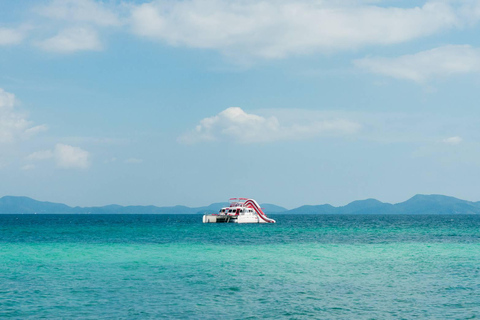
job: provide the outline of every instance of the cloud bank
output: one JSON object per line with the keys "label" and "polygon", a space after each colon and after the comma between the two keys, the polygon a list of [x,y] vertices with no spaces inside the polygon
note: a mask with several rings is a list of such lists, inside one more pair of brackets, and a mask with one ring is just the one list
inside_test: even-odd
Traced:
{"label": "cloud bank", "polygon": [[[424,145],[441,145],[445,148],[461,144],[465,141],[478,141],[478,136],[475,128],[478,127],[476,118],[461,116],[456,117],[444,116],[434,113],[384,113],[337,111],[324,111],[301,109],[266,109],[261,111],[263,116],[246,112],[239,108],[229,108],[212,117],[204,118],[191,130],[186,132],[178,138],[178,142],[188,144],[202,143],[219,141],[243,144],[266,143],[281,141],[296,141],[319,138],[331,140],[340,138],[358,141],[368,141],[380,144],[410,144],[415,146]],[[448,135],[448,132],[456,134]]]}
{"label": "cloud bank", "polygon": [[[295,55],[349,51],[368,46],[381,46],[403,43],[454,29],[462,29],[474,26],[480,20],[480,2],[467,0],[447,1],[425,1],[421,6],[407,7],[375,5],[381,1],[362,0],[356,1],[345,0],[339,1],[330,0],[320,1],[298,0],[233,0],[229,1],[215,0],[161,0],[138,2],[129,2],[82,0],[52,0],[46,4],[35,7],[39,29],[54,29],[50,36],[41,35],[39,40],[35,42],[42,49],[64,53],[71,53],[79,51],[97,51],[106,46],[101,37],[105,29],[132,33],[141,37],[173,46],[214,50],[238,60],[265,59],[280,59]],[[17,30],[0,28],[0,45],[19,43],[23,38],[23,33]]]}
{"label": "cloud bank", "polygon": [[333,119],[314,121],[304,124],[283,124],[274,116],[268,118],[253,114],[247,113],[240,108],[236,107],[231,107],[212,117],[205,118],[199,122],[195,129],[188,132],[179,137],[178,141],[183,143],[190,144],[209,141],[222,140],[231,141],[244,144],[306,139],[319,136],[332,135],[348,135],[353,134],[359,131],[361,127],[358,123],[349,120],[341,119]]}
{"label": "cloud bank", "polygon": [[[466,11],[463,7],[457,8],[447,2],[429,1],[420,7],[408,8],[374,6],[364,2],[337,1],[269,0],[259,2],[251,0],[235,1],[207,0],[194,0],[178,1],[162,0],[142,4],[133,8],[131,15],[131,25],[135,34],[151,39],[163,41],[170,45],[214,49],[229,55],[249,55],[264,58],[281,58],[294,54],[301,54],[315,52],[332,52],[353,49],[369,45],[383,45],[396,44],[431,35],[447,29],[459,27],[465,24]],[[469,20],[475,20],[479,17],[469,14]]]}

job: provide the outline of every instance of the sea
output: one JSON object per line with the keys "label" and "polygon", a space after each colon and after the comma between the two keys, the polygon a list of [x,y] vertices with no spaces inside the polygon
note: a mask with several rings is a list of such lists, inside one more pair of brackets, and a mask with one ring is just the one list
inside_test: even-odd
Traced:
{"label": "sea", "polygon": [[269,215],[277,220],[277,224],[203,224],[201,215],[38,215],[0,215],[0,319],[13,319],[476,319],[480,317],[480,215]]}

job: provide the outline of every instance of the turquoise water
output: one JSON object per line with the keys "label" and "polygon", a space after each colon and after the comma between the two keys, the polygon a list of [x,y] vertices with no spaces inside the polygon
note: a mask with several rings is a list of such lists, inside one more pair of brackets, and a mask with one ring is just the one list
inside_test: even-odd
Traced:
{"label": "turquoise water", "polygon": [[480,316],[480,216],[431,216],[307,215],[303,216],[271,215],[279,223],[272,225],[201,224],[201,215],[2,215],[0,219],[0,318],[37,318],[128,319],[132,318],[199,319],[312,319],[472,319]]}

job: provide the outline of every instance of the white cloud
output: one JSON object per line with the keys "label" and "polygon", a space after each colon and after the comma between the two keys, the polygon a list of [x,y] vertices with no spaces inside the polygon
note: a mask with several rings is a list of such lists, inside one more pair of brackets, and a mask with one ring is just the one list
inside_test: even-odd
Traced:
{"label": "white cloud", "polygon": [[90,156],[89,152],[82,149],[81,148],[58,143],[53,150],[45,150],[39,151],[32,153],[26,157],[26,160],[33,161],[54,160],[57,166],[63,168],[79,168],[84,169],[90,167]]}
{"label": "white cloud", "polygon": [[28,160],[34,160],[32,161],[44,160],[53,158],[54,154],[51,150],[41,150],[43,151],[38,151],[30,154],[25,158]]}
{"label": "white cloud", "polygon": [[[368,45],[384,45],[400,43],[434,34],[446,29],[463,26],[467,9],[452,6],[449,2],[433,1],[428,2],[421,7],[407,8],[373,6],[366,1],[353,2],[349,1],[266,0],[260,2],[252,0],[190,0],[182,1],[160,0],[135,6],[132,10],[131,23],[134,33],[145,37],[162,41],[175,46],[215,49],[228,55],[241,56],[246,55],[267,58],[280,58],[295,54],[349,50]],[[479,18],[469,13],[470,20],[475,21]]]}
{"label": "white cloud", "polygon": [[15,45],[21,43],[23,40],[25,35],[23,30],[18,29],[0,28],[0,46]]}
{"label": "white cloud", "polygon": [[180,142],[189,144],[198,142],[219,140],[224,139],[232,140],[239,143],[252,143],[307,139],[312,137],[326,135],[347,135],[355,133],[359,131],[361,127],[357,122],[344,119],[326,119],[311,121],[307,123],[281,124],[277,118],[273,116],[268,118],[253,114],[249,114],[237,107],[231,107],[219,113],[218,115],[201,120],[195,129],[180,136],[178,140]]}
{"label": "white cloud", "polygon": [[86,151],[78,147],[74,147],[69,145],[61,144],[57,144],[53,152],[56,163],[59,167],[68,168],[87,168],[91,165],[89,160],[90,156],[89,152]]}
{"label": "white cloud", "polygon": [[463,74],[480,72],[480,50],[467,45],[449,45],[430,50],[394,58],[387,58],[375,57],[356,60],[355,65],[370,72],[384,75],[400,79],[405,79],[414,81],[418,83],[423,83],[434,78]]}
{"label": "white cloud", "polygon": [[32,127],[26,130],[25,131],[25,135],[28,137],[34,136],[38,134],[39,133],[44,132],[48,130],[48,126],[46,125],[37,125],[39,126]]}
{"label": "white cloud", "polygon": [[16,110],[16,102],[15,95],[4,90],[5,89],[0,88],[0,143],[11,143],[18,139],[26,139],[47,129],[46,125],[32,126],[32,122],[27,120],[27,115]]}
{"label": "white cloud", "polygon": [[11,93],[6,92],[4,89],[0,88],[0,108],[4,109],[8,109],[10,110],[14,108],[15,102],[15,95]]}
{"label": "white cloud", "polygon": [[101,26],[116,26],[121,24],[117,14],[114,12],[114,8],[108,6],[102,2],[98,2],[91,0],[52,0],[49,4],[38,9],[39,13],[49,18],[77,22],[82,22],[89,23]]}
{"label": "white cloud", "polygon": [[113,2],[107,3],[108,2],[89,0],[52,0],[46,5],[37,7],[36,12],[45,17],[51,19],[49,25],[54,27],[57,31],[60,30],[55,36],[41,41],[37,41],[37,45],[44,50],[68,54],[79,51],[97,51],[102,50],[103,46],[99,36],[101,29],[107,27],[118,27],[123,24],[119,16],[119,11],[123,8],[129,7],[125,5],[118,5]]}
{"label": "white cloud", "polygon": [[444,143],[450,145],[457,145],[459,144],[464,140],[460,137],[458,136],[455,136],[447,138],[441,141]]}
{"label": "white cloud", "polygon": [[[479,139],[478,121],[477,117],[467,116],[446,116],[436,113],[397,113],[387,112],[383,113],[369,112],[326,111],[301,109],[267,109],[259,110],[253,114],[246,113],[239,108],[230,108],[213,117],[205,118],[192,130],[185,133],[178,138],[178,142],[189,144],[210,141],[230,141],[240,143],[246,143],[301,140],[318,138],[341,138],[358,141],[367,141],[380,144],[408,144],[412,146],[438,146],[443,144],[452,145],[460,144],[467,140],[475,141]],[[455,136],[449,136],[447,132],[456,132]]]}
{"label": "white cloud", "polygon": [[47,51],[62,53],[72,53],[78,51],[87,51],[91,50],[98,51],[102,49],[102,45],[99,39],[96,31],[90,28],[77,27],[75,28],[68,28],[61,31],[54,37],[44,40],[38,43],[39,47]]}

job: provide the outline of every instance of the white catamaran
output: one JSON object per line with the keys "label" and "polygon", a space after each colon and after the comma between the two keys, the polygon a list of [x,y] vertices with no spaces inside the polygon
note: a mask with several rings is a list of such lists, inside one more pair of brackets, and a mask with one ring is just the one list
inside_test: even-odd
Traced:
{"label": "white catamaran", "polygon": [[203,223],[275,223],[276,221],[272,219],[267,217],[258,204],[255,200],[246,198],[230,198],[230,207],[225,207],[221,209],[218,214],[207,214],[203,216]]}

